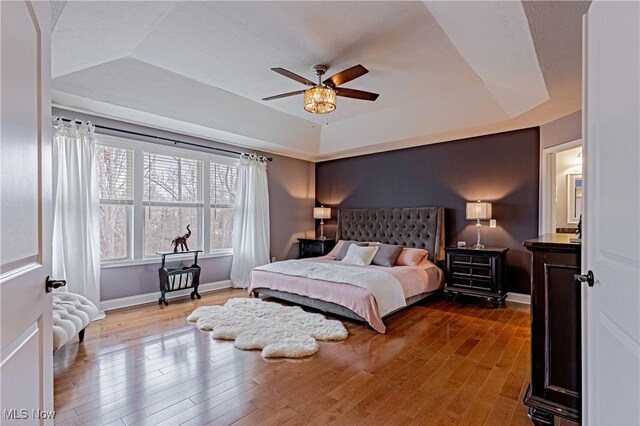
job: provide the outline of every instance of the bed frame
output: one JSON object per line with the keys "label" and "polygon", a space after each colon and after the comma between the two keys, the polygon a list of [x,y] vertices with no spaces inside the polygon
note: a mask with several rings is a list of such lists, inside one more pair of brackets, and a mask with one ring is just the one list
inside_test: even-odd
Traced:
{"label": "bed frame", "polygon": [[[338,211],[338,222],[336,240],[367,241],[377,241],[388,244],[401,245],[407,247],[426,249],[429,253],[429,259],[441,267],[444,260],[444,216],[445,212],[443,207],[421,207],[413,208],[342,209]],[[336,304],[291,293],[263,288],[253,289],[256,296],[268,296],[333,314],[361,321],[365,321],[362,317],[345,307]],[[407,307],[420,301],[439,290],[412,296],[406,300]],[[382,317],[384,319],[398,311],[394,311]]]}

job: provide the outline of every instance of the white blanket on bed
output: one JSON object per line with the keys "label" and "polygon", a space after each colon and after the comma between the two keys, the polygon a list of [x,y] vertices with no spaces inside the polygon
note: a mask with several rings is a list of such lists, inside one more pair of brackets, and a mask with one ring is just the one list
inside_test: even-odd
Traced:
{"label": "white blanket on bed", "polygon": [[265,265],[254,269],[271,272],[314,279],[348,284],[364,288],[371,292],[376,301],[380,316],[382,317],[393,311],[405,307],[406,303],[402,286],[398,280],[390,274],[379,270],[373,270],[366,267],[351,265],[340,265],[319,263],[301,260],[286,260]]}

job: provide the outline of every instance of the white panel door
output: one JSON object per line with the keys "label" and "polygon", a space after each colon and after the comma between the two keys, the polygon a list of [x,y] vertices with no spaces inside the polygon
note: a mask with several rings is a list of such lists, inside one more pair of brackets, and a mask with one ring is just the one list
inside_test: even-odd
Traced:
{"label": "white panel door", "polygon": [[584,386],[583,411],[585,424],[602,425],[640,425],[640,166],[640,34],[639,30],[640,6],[638,2],[596,2],[592,4],[585,20],[585,131],[586,183],[587,209],[585,213],[584,270],[591,270],[595,278],[593,287],[585,287],[583,295],[584,329]]}
{"label": "white panel door", "polygon": [[50,418],[53,407],[52,330],[51,294],[45,291],[45,280],[51,269],[51,202],[50,107],[50,11],[48,2],[0,1],[1,34],[0,187],[0,424],[54,424]]}

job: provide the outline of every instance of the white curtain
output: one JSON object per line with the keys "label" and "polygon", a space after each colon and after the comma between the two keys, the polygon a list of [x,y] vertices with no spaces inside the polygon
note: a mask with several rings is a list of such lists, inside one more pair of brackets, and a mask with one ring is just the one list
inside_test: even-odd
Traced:
{"label": "white curtain", "polygon": [[237,206],[234,223],[233,246],[233,260],[230,277],[234,287],[246,288],[251,270],[255,267],[269,263],[270,243],[270,233],[268,183],[266,169],[266,158],[254,155],[241,158],[238,174],[237,185]]}
{"label": "white curtain", "polygon": [[52,272],[54,278],[64,278],[67,282],[66,291],[83,295],[97,306],[100,311],[100,219],[98,172],[95,151],[95,143],[94,126],[90,123],[78,122],[66,123],[59,119],[54,118],[52,147],[53,161],[53,196],[54,210]]}

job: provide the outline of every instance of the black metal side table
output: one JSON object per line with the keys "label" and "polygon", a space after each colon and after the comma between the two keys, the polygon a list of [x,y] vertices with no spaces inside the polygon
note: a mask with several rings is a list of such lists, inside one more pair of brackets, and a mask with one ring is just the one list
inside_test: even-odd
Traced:
{"label": "black metal side table", "polygon": [[[162,256],[162,263],[159,272],[159,281],[161,296],[157,302],[160,304],[168,305],[165,295],[166,293],[190,288],[194,288],[190,295],[192,301],[194,298],[201,299],[199,292],[198,294],[199,279],[201,268],[197,263],[198,259],[198,254],[203,250],[191,250],[182,252],[157,252],[156,254]],[[191,252],[194,256],[194,262],[191,266],[187,266],[179,268],[167,268],[165,265],[167,256],[185,254]]]}

